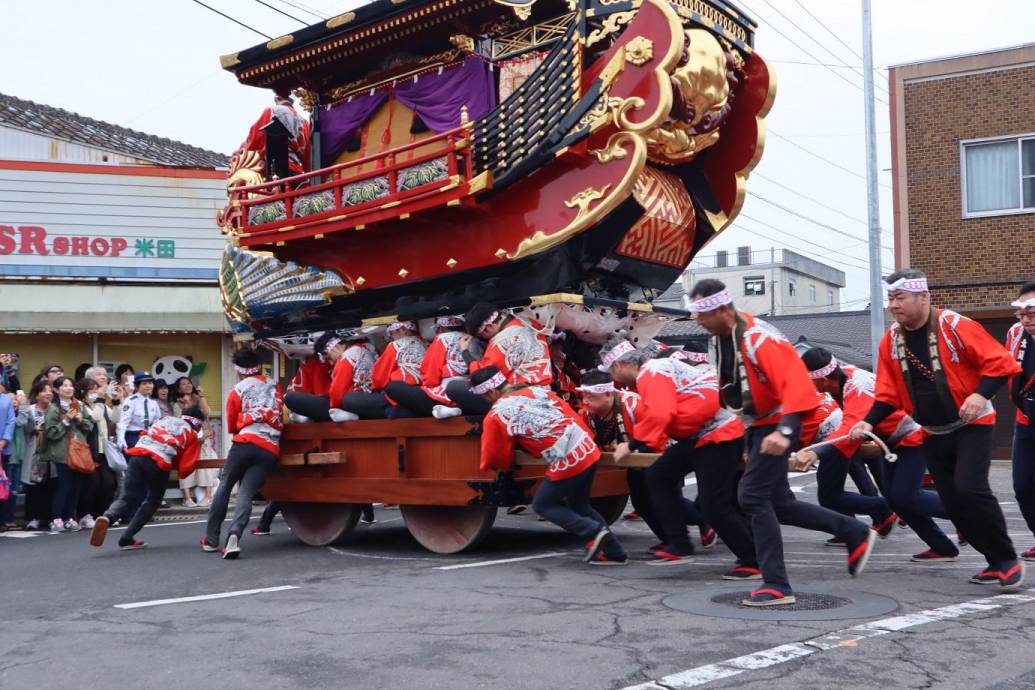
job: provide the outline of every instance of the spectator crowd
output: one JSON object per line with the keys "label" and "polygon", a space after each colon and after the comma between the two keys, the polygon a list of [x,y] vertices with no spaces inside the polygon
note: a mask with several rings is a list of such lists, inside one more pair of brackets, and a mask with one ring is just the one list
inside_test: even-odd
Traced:
{"label": "spectator crowd", "polygon": [[[48,361],[28,383],[19,367],[18,354],[0,354],[0,450],[3,472],[0,476],[0,532],[15,530],[49,530],[51,534],[92,528],[95,520],[115,500],[124,470],[122,452],[135,444],[142,431],[164,416],[180,417],[187,409],[200,408],[208,418],[211,412],[203,389],[184,376],[170,386],[124,363],[110,373],[104,367],[81,363],[70,378],[61,364]],[[208,506],[218,481],[218,470],[198,470],[179,482],[184,507]],[[92,459],[93,471],[69,463],[69,445],[78,442],[85,444]],[[213,440],[205,433],[202,458],[216,458]]]}

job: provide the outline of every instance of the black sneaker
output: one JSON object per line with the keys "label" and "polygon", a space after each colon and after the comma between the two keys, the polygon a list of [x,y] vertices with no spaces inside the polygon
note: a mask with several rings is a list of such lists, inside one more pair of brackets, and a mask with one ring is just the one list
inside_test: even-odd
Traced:
{"label": "black sneaker", "polygon": [[676,565],[693,562],[693,553],[683,554],[667,550],[668,549],[662,549],[655,552],[652,560],[647,561],[647,565],[654,566],[661,566]]}
{"label": "black sneaker", "polygon": [[1023,561],[1016,560],[1000,567],[998,574],[999,578],[998,584],[1001,590],[1006,591],[1014,591],[1019,588],[1023,582],[1025,574],[1025,566]]}
{"label": "black sneaker", "polygon": [[874,524],[872,529],[876,532],[881,539],[885,539],[890,535],[898,520],[898,516],[892,511],[884,520],[877,524]]}
{"label": "black sneaker", "polygon": [[982,585],[998,585],[1000,581],[998,573],[990,568],[988,568],[981,571],[969,579],[970,584],[971,583]]}
{"label": "black sneaker", "polygon": [[127,543],[119,543],[120,550],[126,551],[137,550],[142,549],[147,547],[147,544],[144,542],[139,540],[135,540]]}
{"label": "black sneaker", "polygon": [[622,566],[627,565],[629,560],[627,554],[620,557],[608,557],[603,551],[599,551],[589,562],[590,565],[599,566]]}
{"label": "black sneaker", "polygon": [[841,547],[845,546],[845,542],[835,537],[825,540],[824,545],[828,547]]}
{"label": "black sneaker", "polygon": [[258,536],[269,536],[271,533],[271,529],[268,527],[257,526],[251,530],[251,534]]}
{"label": "black sneaker", "polygon": [[956,561],[958,557],[958,554],[943,554],[929,548],[928,550],[915,554],[911,558],[911,562],[922,563]]}
{"label": "black sneaker", "polygon": [[796,603],[796,599],[790,589],[781,587],[767,585],[759,589],[755,590],[750,593],[748,598],[741,601],[742,605],[750,607],[761,607],[783,605],[790,605]]}
{"label": "black sneaker", "polygon": [[527,511],[527,505],[516,505],[511,507],[506,510],[506,515],[521,515]]}
{"label": "black sneaker", "polygon": [[602,549],[605,543],[612,538],[611,532],[607,527],[603,527],[592,540],[587,543],[584,559],[585,562],[591,562]]}
{"label": "black sneaker", "polygon": [[700,531],[701,544],[703,549],[708,550],[714,547],[718,541],[718,536],[715,530],[709,526],[701,526],[699,531]]}
{"label": "black sneaker", "polygon": [[1025,561],[1031,561],[1035,562],[1035,546],[1023,552],[1020,556],[1021,559]]}
{"label": "black sneaker", "polygon": [[857,577],[861,575],[867,564],[875,543],[877,536],[877,532],[867,528],[865,537],[862,540],[848,544],[848,572],[853,577]]}

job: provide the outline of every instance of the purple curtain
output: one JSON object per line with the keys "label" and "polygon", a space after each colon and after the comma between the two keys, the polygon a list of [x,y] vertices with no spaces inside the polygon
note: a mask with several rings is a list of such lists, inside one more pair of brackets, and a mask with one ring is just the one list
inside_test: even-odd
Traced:
{"label": "purple curtain", "polygon": [[327,166],[344,151],[348,140],[374,113],[385,101],[391,92],[402,104],[414,110],[431,131],[438,133],[459,127],[461,106],[467,105],[471,121],[478,119],[489,113],[496,105],[496,97],[494,80],[488,64],[480,58],[470,56],[458,67],[444,70],[441,74],[433,72],[407,79],[387,89],[354,97],[320,112],[322,159]]}

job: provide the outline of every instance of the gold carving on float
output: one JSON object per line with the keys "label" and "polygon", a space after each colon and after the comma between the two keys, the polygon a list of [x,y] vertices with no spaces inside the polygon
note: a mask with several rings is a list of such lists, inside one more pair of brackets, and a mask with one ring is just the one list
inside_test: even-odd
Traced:
{"label": "gold carving on float", "polygon": [[[624,129],[635,132],[645,132],[649,131],[665,120],[669,116],[673,103],[670,75],[678,63],[682,54],[684,41],[683,28],[679,17],[672,8],[668,0],[645,0],[643,7],[650,4],[664,16],[669,26],[670,40],[667,51],[661,59],[652,59],[655,66],[654,72],[660,93],[659,103],[655,111],[641,121],[634,123],[622,116],[616,118],[616,122]],[[642,100],[636,109],[642,108],[644,104]]]}
{"label": "gold carving on float", "polygon": [[355,12],[347,12],[331,18],[326,21],[326,27],[329,29],[333,29],[352,22],[356,16]]}
{"label": "gold carving on float", "polygon": [[408,269],[403,268],[398,271],[399,278],[405,278],[409,273]]}
{"label": "gold carving on float", "polygon": [[359,276],[355,281],[355,285],[361,286],[365,284],[367,282],[365,278],[361,276]]}
{"label": "gold carving on float", "polygon": [[[497,255],[501,252],[510,260],[520,259],[556,246],[595,223],[612,211],[631,194],[636,181],[645,166],[647,158],[645,139],[640,135],[632,132],[618,132],[611,136],[605,148],[610,149],[621,146],[631,146],[631,151],[626,151],[626,156],[614,156],[614,159],[628,159],[624,175],[613,189],[610,184],[605,187],[599,200],[586,197],[587,193],[597,193],[591,188],[583,191],[565,203],[572,208],[580,206],[579,213],[565,228],[550,234],[539,231],[521,241],[514,253],[508,253],[501,249]],[[597,200],[596,204],[589,208],[593,200]],[[581,207],[584,199],[586,212]]]}
{"label": "gold carving on float", "polygon": [[298,98],[301,107],[307,111],[311,112],[315,106],[317,101],[317,93],[303,87],[299,87],[293,91],[293,95]]}
{"label": "gold carving on float", "polygon": [[745,30],[722,12],[703,0],[669,0],[676,6],[676,10],[683,19],[691,19],[693,13],[697,13],[705,20],[711,22],[713,26],[718,27],[728,35],[744,43],[747,43],[747,35]]}
{"label": "gold carving on float", "polygon": [[274,50],[291,44],[294,40],[294,35],[288,34],[269,41],[266,45],[267,50]]}
{"label": "gold carving on float", "polygon": [[643,36],[638,36],[624,46],[625,50],[625,60],[636,66],[641,66],[653,58],[653,41]]}
{"label": "gold carving on float", "polygon": [[572,13],[542,22],[499,37],[492,40],[491,55],[494,60],[502,59],[518,52],[522,52],[542,45],[555,39],[561,38],[565,34],[570,23],[576,16]]}
{"label": "gold carving on float", "polygon": [[685,103],[692,108],[695,117],[689,122],[670,118],[648,133],[649,152],[652,158],[662,163],[675,164],[689,161],[701,151],[715,144],[720,137],[720,127],[696,136],[690,132],[707,117],[718,115],[727,104],[730,94],[729,84],[726,75],[726,56],[723,48],[717,39],[705,30],[693,29],[685,32],[689,40],[690,52],[689,61],[675,70],[671,76],[672,86],[678,89]]}
{"label": "gold carving on float", "polygon": [[596,157],[600,163],[607,163],[617,159],[624,159],[627,155],[626,149],[620,145],[620,143],[613,135],[605,147],[600,149],[590,149],[588,152]]}
{"label": "gold carving on float", "polygon": [[449,259],[448,259],[446,263],[447,267],[451,269],[455,267],[458,263],[455,259],[451,258]]}
{"label": "gold carving on float", "polygon": [[534,6],[537,0],[530,0],[526,3],[515,4],[512,0],[495,0],[496,3],[505,6],[510,7],[518,18],[523,21],[527,20],[531,15]]}
{"label": "gold carving on float", "polygon": [[589,212],[589,208],[593,201],[596,201],[604,197],[612,185],[609,184],[599,191],[590,187],[578,193],[564,203],[569,208],[577,208],[579,209],[574,222],[580,222]]}
{"label": "gold carving on float", "polygon": [[[245,149],[240,149],[232,155],[228,166],[227,191],[228,196],[233,197],[236,188],[265,183],[265,162],[258,152]],[[217,222],[222,228],[233,227],[235,220],[243,220],[245,215],[241,208],[240,199],[231,199],[228,205],[217,213]],[[247,198],[256,198],[256,193],[249,193]]]}
{"label": "gold carving on float", "polygon": [[601,27],[590,32],[586,42],[586,48],[590,47],[605,38],[619,31],[620,28],[628,23],[636,15],[636,11],[628,11],[615,13],[607,16]]}
{"label": "gold carving on float", "polygon": [[450,43],[464,53],[473,53],[475,50],[475,42],[473,38],[464,34],[457,34],[450,37]]}
{"label": "gold carving on float", "polygon": [[224,55],[220,57],[220,63],[221,67],[225,69],[236,65],[240,63],[239,57],[239,53],[232,53],[234,54]]}

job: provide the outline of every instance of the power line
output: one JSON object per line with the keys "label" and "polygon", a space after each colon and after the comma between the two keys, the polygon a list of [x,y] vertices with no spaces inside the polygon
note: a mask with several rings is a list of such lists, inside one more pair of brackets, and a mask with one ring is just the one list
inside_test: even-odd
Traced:
{"label": "power line", "polygon": [[190,0],[193,2],[239,25],[267,39],[272,40],[272,37],[216,9],[198,0]]}
{"label": "power line", "polygon": [[[780,204],[749,190],[748,194],[764,202],[785,212],[807,221],[817,226],[854,240],[861,240],[865,241],[865,238],[859,237],[828,224],[816,220],[811,217]],[[882,249],[891,250],[891,248],[882,245]]]}
{"label": "power line", "polygon": [[828,205],[810,196],[804,194],[758,172],[754,172],[751,177],[757,177],[777,186],[787,191],[828,210],[838,214],[848,219],[868,227],[868,222],[856,217],[849,215],[838,209]]}
{"label": "power line", "polygon": [[[818,63],[824,62],[811,52],[806,49],[789,36],[783,32],[771,22],[767,22],[770,28],[775,32]],[[862,86],[849,79],[842,74],[829,67],[825,68],[840,79],[856,89],[862,91]],[[740,2],[748,12],[756,17],[761,18],[759,14],[746,5],[745,3]],[[887,105],[886,101],[882,102]]]}
{"label": "power line", "polygon": [[278,0],[282,3],[294,8],[302,11],[321,20],[327,19],[326,15],[322,14],[309,6],[302,3],[291,0]]}
{"label": "power line", "polygon": [[[767,235],[755,229],[740,224],[740,220],[745,218],[793,238],[799,242],[813,246],[823,250],[828,250],[829,248],[790,233],[783,229],[745,215],[741,213],[733,227],[739,227],[745,231],[779,245],[785,245],[807,254],[815,254],[814,250],[806,249],[799,246],[791,245],[786,238],[778,239]],[[867,266],[839,259],[827,258],[828,262],[852,269],[861,270],[867,270]],[[842,255],[853,260],[858,260],[857,258],[847,254]]]}
{"label": "power line", "polygon": [[[792,19],[785,14],[768,0],[761,0],[768,6],[779,15],[806,36],[813,42],[831,55],[843,65],[848,66],[848,63],[809,32],[804,29]],[[862,78],[864,78],[863,72],[859,69],[855,69],[856,73]]]}
{"label": "power line", "polygon": [[254,0],[254,1],[295,21],[298,22],[304,26],[308,26],[309,23],[302,20],[268,3],[263,0]]}
{"label": "power line", "polygon": [[[846,48],[856,57],[862,60],[863,56],[847,43],[831,29],[812,12],[799,0],[794,0],[807,14],[836,40]],[[874,72],[883,78],[886,75],[880,74],[880,70],[875,68]]]}
{"label": "power line", "polygon": [[[785,141],[793,146],[814,157],[825,162],[830,165],[861,179],[866,180],[865,175],[845,167],[819,154],[814,152],[807,148],[776,132],[771,128],[767,128],[768,133],[780,139]],[[888,185],[881,183],[881,186],[890,189],[892,188]]]}
{"label": "power line", "polygon": [[860,69],[862,65],[853,65],[829,63],[812,61],[798,60],[767,59],[767,62],[778,64],[787,64],[807,66],[828,67],[839,69]]}

